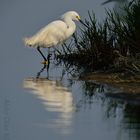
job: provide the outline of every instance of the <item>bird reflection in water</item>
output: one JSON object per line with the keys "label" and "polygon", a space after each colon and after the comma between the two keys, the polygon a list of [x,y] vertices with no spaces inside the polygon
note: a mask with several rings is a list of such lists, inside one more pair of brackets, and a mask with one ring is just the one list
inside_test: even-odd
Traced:
{"label": "bird reflection in water", "polygon": [[54,120],[50,122],[49,126],[53,127],[58,129],[59,127],[61,129],[63,133],[68,133],[71,131],[70,128],[72,122],[73,110],[74,112],[73,98],[71,93],[67,88],[62,86],[61,81],[58,81],[50,80],[47,78],[40,78],[40,74],[47,68],[44,64],[44,67],[37,73],[37,77],[35,78],[28,78],[24,80],[24,88],[29,89],[31,90],[34,95],[36,95],[36,97],[42,101],[42,103],[47,111],[56,113],[56,116],[52,115],[54,116],[50,119]]}

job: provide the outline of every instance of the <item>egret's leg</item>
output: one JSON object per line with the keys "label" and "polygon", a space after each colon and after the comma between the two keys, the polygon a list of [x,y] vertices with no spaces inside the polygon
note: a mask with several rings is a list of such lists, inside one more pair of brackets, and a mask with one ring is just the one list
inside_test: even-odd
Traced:
{"label": "egret's leg", "polygon": [[38,79],[43,71],[44,71],[47,66],[48,65],[44,65],[41,69],[37,74],[36,78]]}
{"label": "egret's leg", "polygon": [[50,52],[50,48],[48,48],[48,53],[47,60],[49,61],[51,56]]}
{"label": "egret's leg", "polygon": [[40,47],[37,47],[38,52],[39,52],[45,61],[47,61],[46,57],[44,56],[40,49]]}
{"label": "egret's leg", "polygon": [[41,62],[46,65],[48,61],[47,60],[46,58],[43,54],[40,49],[40,47],[37,47],[38,52],[40,53],[44,60],[44,62]]}
{"label": "egret's leg", "polygon": [[[47,73],[50,73],[49,72],[50,60],[51,55],[50,52],[50,48],[48,48],[48,54],[47,58],[48,62],[47,69]],[[48,75],[49,75],[50,74],[48,74]]]}

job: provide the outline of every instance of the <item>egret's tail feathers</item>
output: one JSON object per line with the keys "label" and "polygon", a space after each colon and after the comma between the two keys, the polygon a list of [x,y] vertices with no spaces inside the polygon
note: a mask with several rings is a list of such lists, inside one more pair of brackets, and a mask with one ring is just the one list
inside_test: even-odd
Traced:
{"label": "egret's tail feathers", "polygon": [[27,46],[32,47],[33,45],[32,40],[29,38],[25,38],[23,39],[25,46]]}

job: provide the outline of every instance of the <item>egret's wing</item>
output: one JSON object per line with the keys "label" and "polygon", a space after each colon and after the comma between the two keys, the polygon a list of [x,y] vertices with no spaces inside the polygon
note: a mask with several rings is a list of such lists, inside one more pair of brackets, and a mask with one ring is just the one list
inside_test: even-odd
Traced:
{"label": "egret's wing", "polygon": [[66,24],[62,21],[61,20],[59,21],[60,20],[52,22],[38,32],[35,36],[36,36],[36,40],[39,44],[45,46],[43,47],[48,47],[56,45],[59,43],[60,43],[66,39],[66,32],[67,28]]}
{"label": "egret's wing", "polygon": [[63,21],[59,20],[52,22],[43,28],[33,36],[28,38],[25,38],[24,40],[26,45],[35,47],[39,46],[44,47],[49,47],[57,45],[59,43],[64,42],[62,41],[66,40],[66,36],[67,26]]}

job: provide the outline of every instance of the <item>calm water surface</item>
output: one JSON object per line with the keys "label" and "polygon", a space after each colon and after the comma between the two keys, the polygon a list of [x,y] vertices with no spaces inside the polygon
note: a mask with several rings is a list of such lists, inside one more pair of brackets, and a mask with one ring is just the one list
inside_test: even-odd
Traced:
{"label": "calm water surface", "polygon": [[40,64],[41,58],[35,50],[24,47],[21,39],[25,36],[29,36],[36,32],[39,29],[50,21],[58,17],[64,12],[68,10],[75,10],[79,12],[83,19],[87,14],[87,10],[95,9],[94,10],[100,20],[104,17],[104,9],[99,5],[103,0],[97,1],[93,0],[81,1],[79,0],[75,1],[71,0],[71,1],[62,0],[56,3],[54,0],[23,0],[25,1],[18,0],[8,1],[0,0],[0,16],[1,20],[0,25],[0,40],[1,44],[0,59],[0,132],[0,140],[47,140],[45,139],[54,140],[83,140],[87,139],[104,140],[104,139],[111,140],[140,140],[140,105],[136,102],[113,98],[109,97],[104,93],[113,92],[114,88],[110,88],[106,85],[98,85],[90,81],[79,81],[69,75],[63,65],[55,66],[52,59],[48,76],[46,70],[41,73],[40,78],[36,79],[37,74],[42,69],[42,65]]}

